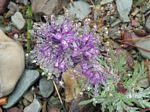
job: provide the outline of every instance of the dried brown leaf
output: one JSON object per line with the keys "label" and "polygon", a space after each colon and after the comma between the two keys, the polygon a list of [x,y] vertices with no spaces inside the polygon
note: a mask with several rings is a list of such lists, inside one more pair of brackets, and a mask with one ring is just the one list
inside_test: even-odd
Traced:
{"label": "dried brown leaf", "polygon": [[72,68],[68,70],[64,73],[63,74],[64,81],[65,85],[65,92],[66,102],[71,102],[72,100],[77,98],[78,97],[79,97],[81,90],[80,86],[77,80],[77,77],[75,75],[74,69]]}
{"label": "dried brown leaf", "polygon": [[120,81],[117,85],[118,91],[119,92],[123,94],[127,93],[127,89],[125,88],[123,83],[121,82]]}
{"label": "dried brown leaf", "polygon": [[135,34],[136,35],[140,37],[144,37],[148,35],[148,33],[144,30],[133,30]]}
{"label": "dried brown leaf", "polygon": [[121,32],[121,38],[123,42],[130,42],[128,43],[132,42],[132,35],[129,31],[125,30]]}

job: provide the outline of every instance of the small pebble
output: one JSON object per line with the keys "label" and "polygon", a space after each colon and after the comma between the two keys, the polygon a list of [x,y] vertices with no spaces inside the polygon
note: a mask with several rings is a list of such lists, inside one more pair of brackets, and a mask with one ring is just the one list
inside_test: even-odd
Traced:
{"label": "small pebble", "polygon": [[16,12],[11,18],[11,20],[15,27],[20,30],[23,29],[23,28],[25,24],[25,20],[20,12]]}
{"label": "small pebble", "polygon": [[149,16],[146,21],[145,26],[147,31],[150,32],[150,16]]}
{"label": "small pebble", "polygon": [[19,35],[18,37],[18,34],[15,33],[14,35],[14,39],[18,39]]}
{"label": "small pebble", "polygon": [[8,7],[6,7],[10,10],[6,13],[5,18],[9,18],[10,17],[16,12],[17,8],[17,6],[14,2],[10,1]]}
{"label": "small pebble", "polygon": [[25,107],[24,112],[40,112],[41,108],[41,106],[40,102],[36,99],[33,100],[33,101],[29,106]]}
{"label": "small pebble", "polygon": [[28,100],[24,99],[23,100],[23,105],[26,107],[31,104],[30,103]]}
{"label": "small pebble", "polygon": [[54,90],[53,84],[52,80],[47,80],[46,78],[42,78],[40,81],[39,85],[40,91],[42,95],[42,96],[47,98],[51,95]]}

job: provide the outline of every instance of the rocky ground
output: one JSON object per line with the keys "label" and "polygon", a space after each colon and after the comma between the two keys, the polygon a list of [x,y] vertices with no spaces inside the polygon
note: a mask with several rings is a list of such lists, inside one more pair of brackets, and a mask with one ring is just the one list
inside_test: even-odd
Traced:
{"label": "rocky ground", "polygon": [[[77,18],[81,21],[88,17],[91,21],[91,25],[97,24],[98,32],[104,45],[107,49],[103,51],[105,56],[105,52],[109,52],[110,46],[114,49],[119,48],[127,56],[126,60],[128,61],[129,66],[133,66],[132,63],[134,61],[143,61],[146,63],[148,74],[146,78],[140,81],[140,85],[142,85],[146,88],[148,88],[150,83],[150,38],[150,0],[86,0],[82,1],[70,0],[15,0],[0,0],[0,112],[62,112],[64,111],[69,112],[69,110],[72,112],[100,112],[100,110],[93,106],[88,106],[85,108],[76,104],[80,101],[65,102],[65,88],[63,88],[57,83],[56,83],[51,79],[45,75],[33,61],[30,57],[30,52],[34,47],[35,43],[35,39],[32,35],[32,25],[35,23],[44,22],[46,21],[45,17],[50,17],[50,15],[54,14],[57,16],[61,17],[66,11],[76,15]],[[148,112],[150,109],[150,105],[149,108],[141,108],[140,112]],[[73,87],[75,85],[68,83],[70,84],[65,86]],[[60,99],[59,94],[61,97]]]}

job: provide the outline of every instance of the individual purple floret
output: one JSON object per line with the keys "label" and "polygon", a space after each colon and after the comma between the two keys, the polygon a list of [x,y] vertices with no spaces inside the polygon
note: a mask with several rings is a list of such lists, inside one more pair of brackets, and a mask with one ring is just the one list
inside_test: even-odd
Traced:
{"label": "individual purple floret", "polygon": [[97,65],[98,67],[98,63],[90,64],[94,62],[94,59],[93,62],[89,63],[85,62],[82,62],[81,65],[80,64],[83,73],[88,79],[91,84],[93,84],[104,83],[105,81],[104,75],[97,66],[95,69],[94,66]]}
{"label": "individual purple floret", "polygon": [[89,26],[89,21],[85,19],[84,25],[82,26],[72,22],[69,17],[65,17],[63,22],[58,24],[57,18],[53,17],[52,16],[50,24],[48,21],[46,24],[39,24],[34,26],[34,36],[36,37],[37,41],[35,48],[33,51],[34,53],[36,62],[40,65],[40,67],[45,69],[49,72],[55,74],[61,74],[70,68],[74,68],[76,65],[80,65],[81,70],[80,70],[84,76],[88,79],[91,84],[96,84],[103,83],[105,79],[102,71],[96,67],[99,64],[96,62],[96,58],[99,54],[98,45],[99,44],[96,35],[95,30],[92,31]]}

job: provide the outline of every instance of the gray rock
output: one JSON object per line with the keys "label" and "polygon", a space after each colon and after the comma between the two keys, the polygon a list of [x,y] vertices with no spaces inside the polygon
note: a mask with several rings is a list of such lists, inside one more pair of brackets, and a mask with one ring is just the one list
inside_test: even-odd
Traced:
{"label": "gray rock", "polygon": [[6,7],[10,10],[14,11],[14,13],[17,9],[17,6],[14,2],[10,1],[8,7]]}
{"label": "gray rock", "polygon": [[87,15],[88,17],[88,15],[91,11],[90,5],[86,2],[84,1],[74,1],[74,2],[70,4],[70,8],[68,10],[71,14],[75,15],[77,18],[82,19],[84,19]]}
{"label": "gray rock", "polygon": [[[140,52],[142,56],[147,58],[150,59],[150,52],[149,51],[145,51],[148,50],[150,50],[150,39],[147,39],[143,41],[139,41],[135,43],[135,45],[141,48],[143,48],[138,50],[140,51]],[[145,49],[146,50],[142,50],[144,49]]]}
{"label": "gray rock", "polygon": [[121,19],[124,21],[122,22],[129,22],[130,20],[128,16],[130,12],[132,5],[133,1],[131,0],[116,0],[117,8],[118,11]]}
{"label": "gray rock", "polygon": [[145,26],[148,32],[150,32],[150,16],[149,16],[146,21]]}
{"label": "gray rock", "polygon": [[13,106],[23,95],[27,90],[39,77],[39,72],[35,70],[25,70],[25,71],[17,85],[14,91],[8,98],[8,103],[7,104],[2,107],[4,108],[9,108]]}
{"label": "gray rock", "polygon": [[41,108],[41,106],[40,102],[36,99],[33,100],[33,101],[29,106],[25,107],[24,112],[40,112]]}
{"label": "gray rock", "polygon": [[24,52],[21,45],[5,35],[4,32],[3,33],[0,29],[0,98],[4,96],[6,96],[10,94],[14,89],[16,85],[24,70]]}
{"label": "gray rock", "polygon": [[39,85],[40,91],[43,97],[47,97],[46,98],[50,96],[54,90],[54,88],[52,80],[47,80],[46,78],[42,78],[40,81]]}
{"label": "gray rock", "polygon": [[120,19],[116,19],[111,25],[111,27],[114,27],[120,24],[121,22],[121,20]]}
{"label": "gray rock", "polygon": [[138,85],[141,87],[146,88],[150,87],[149,86],[149,81],[147,77],[145,78],[144,78],[138,81],[137,84]]}
{"label": "gray rock", "polygon": [[101,5],[103,5],[113,2],[113,0],[102,0],[101,3]]}
{"label": "gray rock", "polygon": [[26,5],[28,4],[28,0],[20,0],[20,3],[24,3],[22,4]]}
{"label": "gray rock", "polygon": [[14,26],[20,30],[24,27],[25,23],[25,20],[20,12],[16,12],[12,17],[11,15],[11,20],[14,25]]}
{"label": "gray rock", "polygon": [[27,101],[32,102],[34,98],[33,94],[29,91],[28,91],[23,95],[24,99],[29,100]]}
{"label": "gray rock", "polygon": [[14,2],[10,1],[8,7],[6,7],[10,10],[6,13],[5,18],[9,18],[10,17],[16,12],[17,8],[17,6]]}
{"label": "gray rock", "polygon": [[12,28],[11,26],[4,26],[6,27],[3,26],[1,27],[0,28],[1,30],[6,33],[6,32],[10,32]]}

